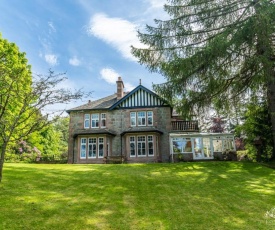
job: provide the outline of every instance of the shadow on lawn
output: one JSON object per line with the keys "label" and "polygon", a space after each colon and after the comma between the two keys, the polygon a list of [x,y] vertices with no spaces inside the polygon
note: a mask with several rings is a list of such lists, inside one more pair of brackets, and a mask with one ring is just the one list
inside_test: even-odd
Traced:
{"label": "shadow on lawn", "polygon": [[249,225],[256,229],[265,229],[256,217],[263,214],[265,210],[270,210],[270,204],[275,203],[274,196],[274,171],[256,164],[235,162],[197,162],[195,163],[163,164],[95,165],[48,165],[8,164],[5,167],[3,183],[0,187],[2,191],[1,200],[3,212],[0,213],[0,223],[7,229],[23,228],[28,229],[195,229],[201,229],[206,226],[210,229],[237,229],[246,229]]}

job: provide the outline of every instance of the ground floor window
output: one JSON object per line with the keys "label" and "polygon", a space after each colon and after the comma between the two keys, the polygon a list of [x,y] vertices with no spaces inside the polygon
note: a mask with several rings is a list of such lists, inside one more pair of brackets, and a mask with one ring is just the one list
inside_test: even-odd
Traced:
{"label": "ground floor window", "polygon": [[224,137],[218,136],[213,138],[213,146],[214,152],[222,152],[228,150],[235,150],[235,142],[233,137]]}
{"label": "ground floor window", "polygon": [[192,145],[191,138],[173,138],[172,142],[173,146],[173,152],[176,153],[192,153]]}
{"label": "ground floor window", "polygon": [[231,135],[209,135],[187,136],[182,136],[178,135],[178,136],[171,137],[170,141],[171,145],[171,153],[174,154],[191,154],[193,155],[193,159],[213,159],[214,155],[214,152],[223,152],[227,150],[235,150],[234,137]]}
{"label": "ground floor window", "polygon": [[145,136],[138,136],[137,139],[138,139],[137,141],[137,145],[138,151],[137,149],[138,155],[139,156],[146,156],[146,141]]}
{"label": "ground floor window", "polygon": [[96,158],[96,148],[97,144],[96,142],[96,138],[89,138],[88,141],[88,158]]}
{"label": "ground floor window", "polygon": [[98,138],[98,156],[99,158],[103,158],[104,152],[104,139],[102,138]]}
{"label": "ground floor window", "polygon": [[130,155],[131,157],[135,157],[136,155],[136,149],[135,136],[131,136],[130,139]]}
{"label": "ground floor window", "polygon": [[86,159],[86,156],[88,156],[88,159],[97,158],[103,158],[104,154],[104,138],[102,137],[91,137],[87,138],[81,138],[80,141],[80,158],[82,159]]}
{"label": "ground floor window", "polygon": [[85,138],[81,138],[80,151],[80,158],[82,159],[86,158],[86,145],[87,139]]}
{"label": "ground floor window", "polygon": [[153,156],[155,155],[154,146],[154,136],[152,135],[141,135],[139,136],[130,136],[129,139],[129,143],[130,157],[136,157],[136,156],[140,157]]}

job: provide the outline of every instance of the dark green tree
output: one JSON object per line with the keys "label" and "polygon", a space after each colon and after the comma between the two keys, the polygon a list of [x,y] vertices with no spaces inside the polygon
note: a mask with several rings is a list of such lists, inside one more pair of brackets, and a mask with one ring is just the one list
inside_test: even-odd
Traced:
{"label": "dark green tree", "polygon": [[257,102],[253,102],[249,103],[245,112],[244,113],[243,120],[242,124],[238,125],[235,130],[236,132],[236,136],[244,137],[245,143],[245,147],[248,151],[249,158],[256,159],[259,161],[264,161],[269,160],[272,155],[273,142],[272,135],[272,131],[270,118],[266,101]]}
{"label": "dark green tree", "polygon": [[84,96],[85,93],[80,90],[73,92],[69,90],[57,87],[58,85],[64,81],[65,77],[61,74],[55,74],[51,70],[47,76],[34,76],[29,65],[24,53],[20,52],[16,45],[7,41],[0,36],[0,183],[1,181],[5,155],[8,145],[12,142],[17,142],[20,140],[25,138],[32,133],[43,128],[54,121],[54,119],[51,120],[47,118],[51,115],[47,110],[47,106],[59,103],[67,103],[75,99],[79,99]]}
{"label": "dark green tree", "polygon": [[267,100],[272,126],[273,140],[275,140],[275,0],[269,0],[168,0],[168,4],[163,7],[171,18],[167,20],[155,20],[156,26],[146,26],[147,31],[138,33],[141,42],[148,46],[144,49],[132,48],[133,55],[138,58],[139,62],[147,66],[150,71],[158,72],[166,77],[168,82],[154,86],[154,90],[167,99],[184,115],[195,114],[212,105],[216,108],[229,110],[233,101],[240,101],[244,98],[249,98],[249,94],[259,90],[263,92]]}

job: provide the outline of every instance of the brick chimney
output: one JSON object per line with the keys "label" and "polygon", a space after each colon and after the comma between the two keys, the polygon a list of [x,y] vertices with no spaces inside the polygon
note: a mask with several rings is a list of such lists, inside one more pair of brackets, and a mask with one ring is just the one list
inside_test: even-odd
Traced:
{"label": "brick chimney", "polygon": [[117,98],[118,100],[122,98],[124,95],[124,84],[121,77],[118,77],[118,80],[116,81],[117,87]]}

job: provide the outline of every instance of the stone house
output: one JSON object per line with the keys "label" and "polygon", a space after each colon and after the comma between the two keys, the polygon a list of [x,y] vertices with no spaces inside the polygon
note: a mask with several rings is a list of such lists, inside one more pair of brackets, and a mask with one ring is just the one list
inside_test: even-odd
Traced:
{"label": "stone house", "polygon": [[[199,130],[197,121],[184,121],[174,114],[171,106],[163,99],[153,92],[141,85],[141,84],[130,92],[125,94],[123,80],[119,77],[117,82],[117,92],[114,94],[95,101],[90,101],[86,104],[71,109],[67,111],[70,115],[68,157],[68,163],[105,163],[109,161],[125,161],[131,163],[168,162],[174,159],[174,154],[181,154],[186,160],[205,159],[214,159],[214,150],[213,140],[223,140],[220,135],[216,137],[202,137]],[[207,150],[203,151],[203,143],[205,143]],[[198,151],[201,152],[201,156],[196,155]],[[219,145],[224,145],[222,141]]]}

